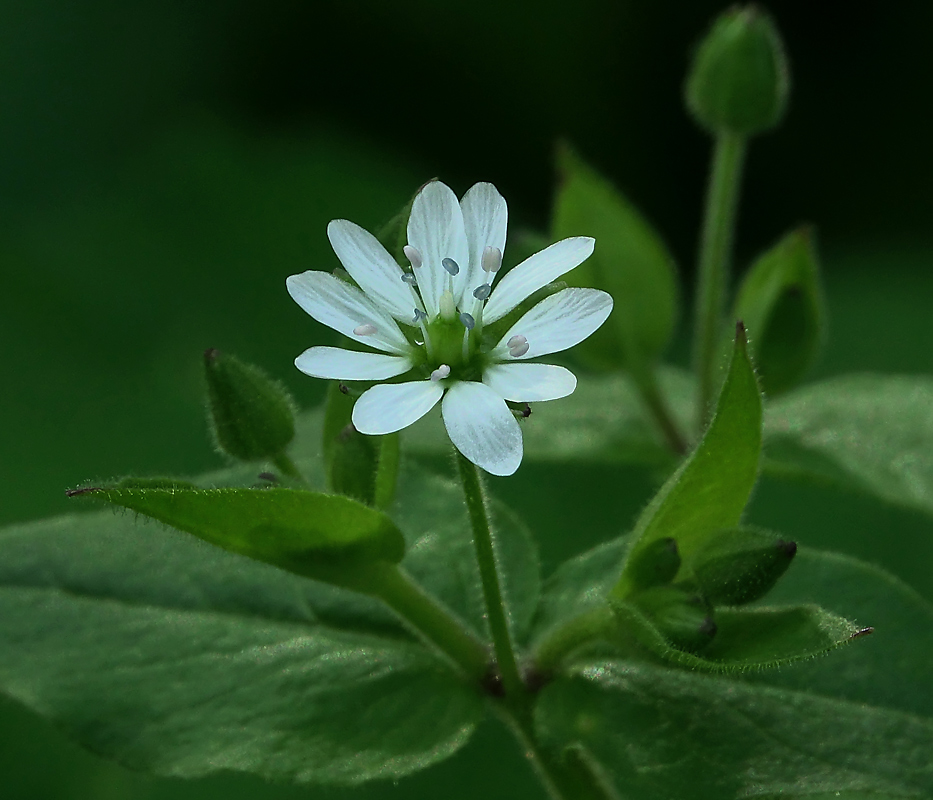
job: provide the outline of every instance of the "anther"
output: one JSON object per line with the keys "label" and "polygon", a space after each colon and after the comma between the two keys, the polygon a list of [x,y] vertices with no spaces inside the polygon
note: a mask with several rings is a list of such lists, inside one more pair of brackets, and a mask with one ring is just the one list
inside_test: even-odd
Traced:
{"label": "anther", "polygon": [[442,266],[451,276],[455,276],[459,274],[460,268],[456,261],[449,257],[442,259]]}
{"label": "anther", "polygon": [[432,371],[430,378],[434,382],[445,379],[450,376],[451,369],[449,365],[443,364],[436,369]]}
{"label": "anther", "polygon": [[510,349],[516,349],[522,345],[527,343],[527,339],[523,335],[517,334],[514,335],[507,341],[506,346]]}
{"label": "anther", "polygon": [[428,318],[427,313],[421,309],[417,308],[414,308],[414,313],[413,324],[417,325]]}
{"label": "anther", "polygon": [[473,290],[473,296],[478,300],[482,301],[486,300],[489,296],[492,288],[490,284],[485,283]]}
{"label": "anther", "polygon": [[475,326],[475,321],[472,315],[463,311],[459,316],[460,322],[464,325],[467,330],[472,330]]}
{"label": "anther", "polygon": [[529,345],[527,341],[513,348],[510,348],[509,355],[514,358],[518,358],[526,354],[529,349]]}
{"label": "anther", "polygon": [[502,262],[502,252],[497,247],[487,246],[484,250],[482,256],[482,266],[485,272],[494,273],[500,269]]}
{"label": "anther", "polygon": [[419,269],[423,263],[422,255],[418,249],[410,245],[405,245],[403,248],[403,252],[405,256],[409,261],[414,269]]}
{"label": "anther", "polygon": [[416,276],[412,273],[404,272],[401,276],[401,280],[406,283],[412,286],[417,286],[417,280]]}
{"label": "anther", "polygon": [[360,336],[365,336],[375,334],[377,330],[376,326],[370,323],[366,323],[358,326],[353,329],[353,334]]}

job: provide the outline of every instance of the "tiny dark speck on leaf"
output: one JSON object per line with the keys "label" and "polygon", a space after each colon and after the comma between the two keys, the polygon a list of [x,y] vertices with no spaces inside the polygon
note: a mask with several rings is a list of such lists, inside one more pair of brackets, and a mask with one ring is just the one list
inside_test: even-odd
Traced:
{"label": "tiny dark speck on leaf", "polygon": [[65,491],[66,497],[71,497],[101,491],[103,487],[81,487],[79,488],[69,489]]}
{"label": "tiny dark speck on leaf", "polygon": [[852,634],[851,639],[857,638],[866,635],[870,634],[874,632],[874,628],[869,626],[861,629]]}

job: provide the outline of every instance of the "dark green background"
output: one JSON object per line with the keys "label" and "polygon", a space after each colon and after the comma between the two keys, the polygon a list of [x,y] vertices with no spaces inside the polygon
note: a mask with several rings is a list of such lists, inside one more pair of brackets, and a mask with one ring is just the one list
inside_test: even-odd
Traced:
{"label": "dark green background", "polygon": [[[260,364],[289,385],[304,406],[319,401],[325,385],[297,373],[290,361],[303,348],[333,337],[301,312],[284,293],[285,275],[335,264],[323,232],[328,219],[344,216],[371,228],[387,218],[422,180],[438,175],[461,193],[476,180],[493,180],[509,199],[513,223],[544,228],[549,213],[552,143],[564,135],[629,194],[664,234],[689,285],[709,144],[682,111],[680,88],[690,46],[721,6],[717,3],[580,0],[565,4],[409,1],[120,3],[115,0],[5,2],[0,23],[0,356],[4,386],[0,399],[0,523],[65,511],[63,489],[89,479],[132,473],[195,473],[219,465],[204,427],[199,353],[207,347],[221,347]],[[802,219],[818,223],[824,257],[832,331],[815,377],[851,371],[930,372],[933,295],[933,123],[928,45],[933,6],[908,1],[884,10],[869,2],[816,10],[811,2],[770,4],[786,37],[793,70],[793,98],[784,126],[752,146],[738,238],[739,265]],[[0,707],[0,794],[5,798],[363,797],[363,793],[273,788],[236,777],[188,784],[137,777],[84,754],[24,711],[5,701]],[[843,550],[885,565],[930,598],[933,521],[862,499],[809,487],[765,484],[753,502],[752,521],[774,525],[807,544]],[[559,470],[525,465],[515,480],[494,485],[536,528],[546,568],[626,527],[651,492],[651,479],[635,470]],[[372,797],[517,797],[533,785],[514,745],[492,725],[455,760],[418,778],[376,788]],[[502,748],[513,754],[496,774],[488,760]],[[685,353],[683,324],[674,357]]]}

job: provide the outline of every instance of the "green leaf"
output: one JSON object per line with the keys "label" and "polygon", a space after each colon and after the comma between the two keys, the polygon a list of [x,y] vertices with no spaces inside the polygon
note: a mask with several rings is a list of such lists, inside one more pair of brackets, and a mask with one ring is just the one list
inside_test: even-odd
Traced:
{"label": "green leaf", "polygon": [[0,690],[46,717],[90,749],[133,768],[186,779],[225,770],[253,773],[274,780],[355,784],[373,778],[397,778],[445,758],[462,746],[483,714],[481,697],[454,674],[445,660],[424,649],[375,601],[203,545],[193,538],[106,512],[71,516],[7,529],[0,534]]}
{"label": "green leaf", "polygon": [[825,335],[825,311],[819,276],[819,267],[811,228],[805,227],[791,232],[758,258],[743,280],[737,297],[732,319],[742,319],[749,333],[751,349],[764,391],[771,396],[789,389],[801,379],[815,360]]}
{"label": "green leaf", "polygon": [[[401,470],[397,499],[390,511],[393,518],[406,533],[407,551],[402,567],[422,586],[457,614],[485,640],[491,640],[470,524],[463,508],[463,490],[460,484],[408,463]],[[513,636],[519,642],[526,641],[541,589],[537,549],[533,538],[527,528],[507,506],[493,498],[490,502],[494,541],[508,618]]]}
{"label": "green leaf", "polygon": [[[716,531],[737,525],[757,477],[761,440],[761,395],[747,351],[744,330],[739,324],[737,331],[732,361],[718,401],[716,412],[702,440],[651,501],[637,522],[633,534],[633,554],[658,539],[673,538],[683,561],[687,561],[702,548]],[[625,571],[612,593],[622,599],[631,590]]]}
{"label": "green leaf", "polygon": [[352,578],[357,567],[376,562],[399,563],[405,551],[404,537],[388,516],[344,497],[282,488],[254,489],[149,489],[115,488],[86,490],[83,494],[145,515],[232,552],[274,565],[297,574],[338,582]]}
{"label": "green leaf", "polygon": [[926,376],[847,375],[833,378],[797,390],[769,404],[765,419],[767,472],[790,477],[826,480],[879,497],[892,503],[933,514],[933,378]]}
{"label": "green leaf", "polygon": [[323,434],[323,450],[328,489],[338,494],[342,494],[372,506],[375,500],[380,438],[359,433],[351,423],[351,414],[355,399],[341,392],[337,384],[333,382],[329,386],[324,411]]}
{"label": "green leaf", "polygon": [[564,277],[570,285],[604,289],[613,296],[615,308],[606,325],[574,350],[595,364],[609,368],[626,367],[638,375],[650,367],[669,342],[676,322],[678,306],[678,291],[673,259],[658,234],[625,197],[566,146],[561,146],[557,156],[559,179],[553,214],[552,236],[556,240],[571,236],[593,236],[597,247],[590,258]]}

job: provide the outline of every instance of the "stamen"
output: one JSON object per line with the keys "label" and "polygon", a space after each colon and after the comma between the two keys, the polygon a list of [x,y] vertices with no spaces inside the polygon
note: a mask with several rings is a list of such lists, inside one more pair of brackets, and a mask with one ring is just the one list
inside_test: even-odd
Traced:
{"label": "stamen", "polygon": [[358,336],[365,336],[375,334],[377,330],[376,326],[370,323],[366,323],[358,326],[353,329],[353,333]]}
{"label": "stamen", "polygon": [[485,283],[473,290],[473,295],[477,300],[484,301],[488,298],[491,292],[492,288],[489,283]]}
{"label": "stamen", "polygon": [[405,256],[409,261],[414,269],[419,269],[423,264],[423,257],[418,249],[410,245],[405,245],[403,248],[403,252]]}
{"label": "stamen", "polygon": [[523,344],[527,343],[527,339],[522,335],[517,334],[512,336],[507,342],[506,345],[509,349],[513,349],[518,347]]}
{"label": "stamen", "polygon": [[463,311],[459,316],[460,321],[465,327],[468,331],[472,330],[475,326],[475,321],[472,315]]}
{"label": "stamen", "polygon": [[460,268],[456,261],[451,258],[443,258],[442,261],[442,266],[451,276],[455,276],[459,274]]}
{"label": "stamen", "polygon": [[406,283],[412,286],[416,286],[418,282],[416,276],[412,273],[404,272],[401,276],[401,280]]}
{"label": "stamen", "polygon": [[445,379],[450,375],[451,370],[450,365],[442,364],[431,373],[430,379],[434,382]]}
{"label": "stamen", "polygon": [[509,355],[514,358],[518,358],[524,355],[528,352],[530,345],[526,342],[517,347],[509,350]]}
{"label": "stamen", "polygon": [[428,318],[428,316],[426,312],[419,308],[414,308],[414,313],[413,324],[417,325]]}
{"label": "stamen", "polygon": [[495,273],[501,268],[502,262],[502,252],[497,247],[487,246],[483,251],[481,263],[485,272],[490,273]]}

